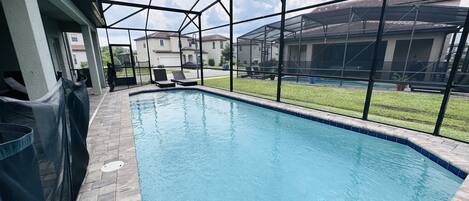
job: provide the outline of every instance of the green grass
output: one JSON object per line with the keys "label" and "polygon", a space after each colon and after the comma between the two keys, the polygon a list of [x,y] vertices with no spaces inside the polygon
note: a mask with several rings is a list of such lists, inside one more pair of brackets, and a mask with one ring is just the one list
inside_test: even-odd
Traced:
{"label": "green grass", "polygon": [[[381,91],[375,90],[373,93],[369,116],[370,120],[381,122],[428,132],[432,132],[437,118],[442,98],[442,94],[389,91]],[[314,86],[289,83],[282,83],[282,101],[302,106],[357,117],[361,117],[366,93],[366,89],[358,88],[342,88],[330,86]],[[448,105],[444,122],[441,132],[442,135],[452,138],[464,141],[469,142],[469,97],[452,96]],[[276,95],[276,81],[270,81],[246,79],[234,79],[234,87],[235,91],[249,94],[269,99],[275,99]],[[229,89],[229,78],[213,79],[205,80],[205,85],[218,88]]]}

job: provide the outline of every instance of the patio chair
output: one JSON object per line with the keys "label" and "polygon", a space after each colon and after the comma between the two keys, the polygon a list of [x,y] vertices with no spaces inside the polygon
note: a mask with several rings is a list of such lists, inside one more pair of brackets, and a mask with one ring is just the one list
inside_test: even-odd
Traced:
{"label": "patio chair", "polygon": [[172,71],[173,77],[174,78],[170,80],[174,82],[175,82],[180,85],[185,86],[192,86],[197,85],[197,81],[191,80],[186,79],[186,78],[183,72],[181,71]]}
{"label": "patio chair", "polygon": [[6,77],[8,78],[4,78],[4,81],[8,87],[9,87],[13,90],[20,92],[24,94],[28,94],[27,93],[26,87],[14,79],[10,77]]}
{"label": "patio chair", "polygon": [[162,88],[171,87],[175,87],[175,83],[173,82],[168,81],[165,69],[153,69],[154,76],[155,78],[155,82],[158,87]]}
{"label": "patio chair", "polygon": [[6,84],[7,88],[8,89],[4,89],[0,90],[0,95],[2,96],[6,96],[22,100],[29,100],[28,95],[26,88],[23,84],[19,83],[18,81],[11,77],[7,77],[5,78],[4,79],[4,83]]}

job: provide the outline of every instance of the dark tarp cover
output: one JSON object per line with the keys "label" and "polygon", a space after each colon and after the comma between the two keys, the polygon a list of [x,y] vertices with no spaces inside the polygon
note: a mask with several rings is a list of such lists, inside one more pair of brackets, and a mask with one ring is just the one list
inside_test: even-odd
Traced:
{"label": "dark tarp cover", "polygon": [[36,200],[43,197],[43,193],[41,188],[36,188],[41,185],[41,184],[37,159],[32,145],[33,137],[32,129],[28,127],[12,124],[4,124],[0,123],[0,200]]}
{"label": "dark tarp cover", "polygon": [[[49,201],[56,200],[76,200],[82,182],[86,173],[88,162],[88,153],[86,147],[86,137],[88,129],[89,113],[89,99],[84,81],[77,83],[70,81],[61,79],[57,83],[54,89],[40,99],[32,101],[23,101],[0,96],[0,123],[7,123],[27,126],[33,128],[33,145],[38,163],[38,170],[34,170],[34,166],[22,166],[20,161],[16,167],[16,171],[23,173],[24,176],[9,182],[16,182],[16,184],[21,184],[32,179],[28,174],[30,172],[38,171],[40,178],[40,185],[35,185],[33,190],[31,186],[24,186],[24,192],[35,192],[39,191],[42,193],[36,194],[31,194],[30,200],[45,200]],[[2,176],[0,190],[0,200],[10,200],[3,196],[11,192],[4,192],[5,186],[16,185],[13,183],[4,183]],[[24,160],[29,159],[34,157],[32,152],[24,153],[27,149],[25,149],[16,155],[24,155]],[[0,163],[9,163],[9,160],[0,160]]]}

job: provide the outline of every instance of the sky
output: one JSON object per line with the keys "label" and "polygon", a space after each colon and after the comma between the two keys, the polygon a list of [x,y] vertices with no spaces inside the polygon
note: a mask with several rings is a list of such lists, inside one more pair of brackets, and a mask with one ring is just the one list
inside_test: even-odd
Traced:
{"label": "sky", "polygon": [[[280,0],[233,0],[234,16],[233,18],[234,22],[275,13],[280,12],[281,8]],[[178,30],[186,14],[152,10],[148,14],[148,29]],[[217,4],[204,12],[201,17],[203,29],[229,23],[229,17],[221,5]],[[280,20],[280,15],[277,16],[241,24],[234,26],[233,32],[235,42],[237,37],[242,35],[254,29],[273,22]],[[139,9],[113,5],[104,13],[108,26],[120,19],[138,10]],[[119,27],[145,28],[145,21],[148,10],[144,10],[131,17],[113,26]],[[184,9],[189,10],[196,0],[152,0],[152,5]],[[108,30],[110,43],[129,44],[129,38],[127,30]],[[286,10],[288,10],[328,1],[330,0],[287,0]],[[201,35],[218,34],[229,37],[229,27],[225,27],[204,32]],[[215,0],[200,0],[193,10],[200,11]],[[108,44],[105,29],[98,29],[101,47]],[[144,32],[140,31],[130,31],[132,45],[135,46],[133,39],[144,36]],[[118,0],[122,1],[147,5],[150,0]],[[191,24],[184,29],[183,33],[197,31],[197,28]],[[312,10],[306,10],[287,14],[287,18],[305,13]],[[229,0],[221,0],[227,9],[229,9]],[[103,4],[103,8],[107,8],[107,4]],[[195,24],[199,20],[196,17]]]}

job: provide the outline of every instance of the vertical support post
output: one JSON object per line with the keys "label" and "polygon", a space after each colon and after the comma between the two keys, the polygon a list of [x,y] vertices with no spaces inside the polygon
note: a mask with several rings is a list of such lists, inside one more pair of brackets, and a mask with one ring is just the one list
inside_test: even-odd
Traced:
{"label": "vertical support post", "polygon": [[230,91],[233,92],[233,0],[230,0]]}
{"label": "vertical support post", "polygon": [[447,106],[450,96],[451,91],[453,86],[454,79],[459,66],[459,62],[464,51],[467,40],[469,28],[469,12],[468,10],[466,17],[464,26],[463,31],[461,35],[457,50],[453,61],[449,77],[447,82],[445,91],[441,106],[440,107],[439,113],[434,130],[433,134],[438,136],[443,122]]}
{"label": "vertical support post", "polygon": [[276,101],[279,102],[280,102],[281,94],[281,87],[282,73],[284,58],[284,38],[285,20],[286,0],[281,0],[282,5],[281,12],[281,24],[280,29],[279,48],[279,60],[277,72],[277,94]]}
{"label": "vertical support post", "polygon": [[[264,26],[264,39],[262,43],[261,58],[262,58],[261,61],[262,64],[265,68],[265,65],[267,58],[266,59],[267,53],[266,55],[267,47],[267,42],[266,38],[267,32],[267,26]],[[260,71],[264,71],[263,69],[259,69]]]}
{"label": "vertical support post", "polygon": [[437,63],[435,67],[438,68],[441,61],[441,56],[442,58],[443,51],[445,48],[446,40],[449,34],[450,33],[446,33],[445,36],[442,41],[441,46],[438,57]]}
{"label": "vertical support post", "polygon": [[182,72],[183,70],[183,66],[182,53],[182,49],[181,36],[181,32],[178,32],[178,37],[179,45],[178,43],[179,50],[180,64],[180,68]]}
{"label": "vertical support post", "polygon": [[101,49],[100,47],[98,35],[97,30],[96,32],[92,32],[92,36],[95,50],[95,52],[97,55],[96,59],[97,57],[98,74],[100,79],[101,87],[105,87],[106,85],[104,75],[104,70],[103,66]]}
{"label": "vertical support post", "polygon": [[7,25],[3,24],[1,26],[2,28],[8,25],[21,73],[24,79],[28,95],[31,100],[40,98],[41,97],[54,88],[56,82],[54,69],[49,49],[48,48],[47,39],[42,20],[37,0],[1,0],[1,2]]}
{"label": "vertical support post", "polygon": [[414,20],[411,32],[410,40],[409,41],[409,45],[407,51],[406,58],[403,71],[403,75],[401,76],[405,76],[408,64],[408,61],[410,54],[411,49],[414,36],[415,31],[416,21],[418,17],[419,13],[419,8],[420,7],[416,6],[413,8],[416,9],[415,14]]}
{"label": "vertical support post", "polygon": [[[150,10],[148,7],[145,20],[145,39],[147,52],[148,66],[149,73],[150,77],[150,83],[154,83],[152,77],[151,61],[150,57],[150,53],[149,49],[150,49],[148,42],[147,32],[148,24],[148,19]],[[152,0],[149,0],[148,5],[149,7],[152,3]]]}
{"label": "vertical support post", "polygon": [[273,42],[270,42],[270,61],[272,61],[272,57],[273,53],[272,55],[273,47]]}
{"label": "vertical support post", "polygon": [[249,48],[250,52],[249,50],[250,57],[250,61],[249,66],[252,71],[251,67],[252,69],[252,40],[249,40],[249,44],[250,50]]}
{"label": "vertical support post", "polygon": [[[298,42],[298,61],[297,59],[298,64],[296,65],[298,65],[298,69],[296,70],[297,74],[301,68],[301,47],[303,27],[303,16],[301,16],[300,26],[300,30]],[[297,82],[298,80],[298,75],[297,77]]]}
{"label": "vertical support post", "polygon": [[150,49],[148,41],[147,32],[146,30],[145,33],[145,38],[147,53],[148,67],[150,75],[150,83],[153,83],[152,73],[151,70],[152,72],[151,65],[150,52],[149,48]]}
{"label": "vertical support post", "polygon": [[90,78],[92,83],[93,89],[93,93],[97,95],[103,94],[102,93],[100,78],[98,72],[98,68],[95,49],[92,37],[91,28],[87,25],[82,25],[81,28],[84,43],[86,52],[86,56],[88,61],[88,66],[90,74]]}
{"label": "vertical support post", "polygon": [[200,49],[199,47],[200,61],[200,68],[201,82],[202,87],[204,84],[203,65],[203,56],[202,39],[202,33],[201,14],[198,15],[199,32],[199,43]]}
{"label": "vertical support post", "polygon": [[[131,61],[131,65],[134,78],[136,78],[135,66],[135,62],[133,54],[132,43],[131,39],[130,30],[128,30],[129,43],[130,47],[129,45],[130,52],[129,54],[131,58],[130,57]],[[139,70],[140,72],[140,69]]]}
{"label": "vertical support post", "polygon": [[239,50],[240,52],[239,48],[240,46],[238,38],[236,40],[237,47],[236,45],[237,50],[236,52],[237,56],[236,54],[237,61],[236,62],[237,66],[236,75],[237,73],[237,78],[239,78],[239,68],[238,68],[240,64],[239,63]]}
{"label": "vertical support post", "polygon": [[[111,60],[111,65],[114,66],[114,62],[111,55],[112,55],[112,46],[111,48],[109,37],[108,30],[106,27],[105,32],[106,30],[106,35],[108,46],[109,57]],[[108,76],[107,75],[106,79],[108,82],[109,85],[109,80],[107,80],[109,77],[109,68],[108,70],[108,74],[107,72]],[[106,66],[107,68],[107,63]],[[77,77],[78,79],[78,74]]]}
{"label": "vertical support post", "polygon": [[64,45],[65,51],[67,53],[65,53],[68,63],[69,70],[70,80],[75,80],[75,74],[73,64],[72,57],[70,49],[70,47],[67,36],[67,33],[63,32],[61,37]]}
{"label": "vertical support post", "polygon": [[449,65],[449,62],[451,58],[451,55],[453,51],[455,42],[457,36],[457,32],[455,32],[452,37],[451,43],[450,46],[448,53],[448,55],[446,55],[446,69],[445,69],[446,71]]}
{"label": "vertical support post", "polygon": [[[343,78],[345,69],[345,65],[346,61],[347,52],[349,37],[350,29],[350,25],[353,20],[353,12],[352,7],[350,7],[349,20],[347,24],[347,32],[345,42],[344,48],[344,52],[342,64],[341,76],[339,77]],[[343,79],[341,79],[339,85],[342,86],[343,84]]]}
{"label": "vertical support post", "polygon": [[385,21],[384,17],[387,4],[387,0],[383,0],[382,5],[378,30],[375,43],[373,56],[370,74],[369,75],[369,80],[365,102],[362,119],[366,120],[368,119],[368,115],[371,99],[373,89],[374,85],[374,74],[376,70],[376,68],[378,64],[378,54],[380,46],[382,39],[383,32]]}

